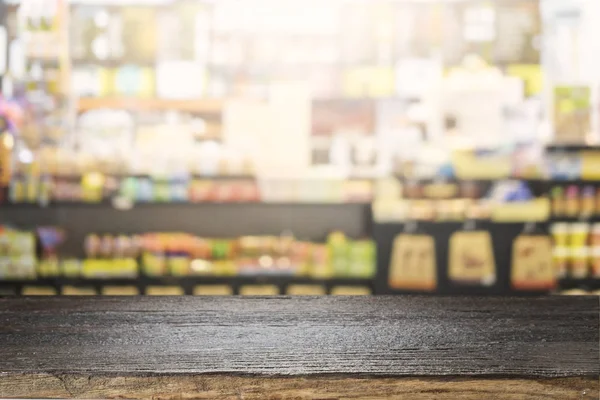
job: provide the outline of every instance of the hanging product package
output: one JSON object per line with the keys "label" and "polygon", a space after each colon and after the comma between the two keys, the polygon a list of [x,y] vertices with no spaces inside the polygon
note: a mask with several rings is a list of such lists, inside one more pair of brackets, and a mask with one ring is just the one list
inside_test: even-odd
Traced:
{"label": "hanging product package", "polygon": [[437,285],[436,262],[435,244],[433,237],[428,235],[403,233],[397,236],[394,241],[390,266],[389,271],[389,286],[394,289],[433,291]]}
{"label": "hanging product package", "polygon": [[461,231],[453,234],[450,239],[449,245],[450,253],[448,274],[450,280],[457,283],[487,286],[492,286],[496,281],[496,269],[491,238],[489,232],[483,231]]}
{"label": "hanging product package", "polygon": [[548,236],[542,235],[520,235],[515,240],[513,244],[511,276],[511,287],[518,290],[549,290],[554,288],[556,284],[556,274],[554,271],[552,260],[552,247],[551,240]]}

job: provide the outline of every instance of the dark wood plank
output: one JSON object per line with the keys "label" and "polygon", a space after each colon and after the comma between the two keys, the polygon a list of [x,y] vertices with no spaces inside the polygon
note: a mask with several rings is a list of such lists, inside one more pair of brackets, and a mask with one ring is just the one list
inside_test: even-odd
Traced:
{"label": "dark wood plank", "polygon": [[0,300],[0,371],[54,372],[97,371],[205,373],[226,372],[261,374],[361,373],[375,375],[524,375],[545,377],[597,375],[600,371],[599,354],[599,301],[597,297],[520,299],[347,297],[327,298],[209,298],[187,297],[157,298],[9,298]]}
{"label": "dark wood plank", "polygon": [[346,388],[347,393],[357,393],[343,379],[355,379],[362,388],[376,393],[387,388],[400,396],[404,390],[426,392],[431,385],[438,392],[471,395],[475,386],[496,393],[513,388],[512,398],[541,398],[524,394],[535,392],[558,398],[584,398],[590,393],[597,398],[600,369],[600,300],[596,297],[498,298],[344,297],[305,298],[207,298],[203,297],[75,298],[0,298],[0,397],[36,396],[97,397],[129,396],[115,394],[110,388],[117,386],[134,397],[161,397],[159,389],[150,390],[161,382],[179,394],[200,388],[207,382],[222,388],[223,399],[234,389],[224,377],[233,375],[243,380],[238,383],[253,393],[257,378],[266,378],[264,385],[292,388],[311,394],[310,387]]}

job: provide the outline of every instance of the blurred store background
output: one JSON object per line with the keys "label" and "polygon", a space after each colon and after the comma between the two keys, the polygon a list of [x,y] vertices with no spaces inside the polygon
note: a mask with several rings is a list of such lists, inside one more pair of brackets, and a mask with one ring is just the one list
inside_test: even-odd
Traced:
{"label": "blurred store background", "polygon": [[378,294],[515,295],[600,293],[600,1],[596,0],[159,0],[0,0],[0,294]]}

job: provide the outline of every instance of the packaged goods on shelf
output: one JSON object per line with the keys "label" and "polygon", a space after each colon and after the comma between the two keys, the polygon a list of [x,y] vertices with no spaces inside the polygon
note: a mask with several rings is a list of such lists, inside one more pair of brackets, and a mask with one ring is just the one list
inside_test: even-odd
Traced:
{"label": "packaged goods on shelf", "polygon": [[64,232],[60,229],[52,226],[40,227],[31,231],[17,229],[5,225],[0,227],[0,280],[31,280],[36,278],[55,277],[61,275],[61,265],[57,254],[58,248],[64,239]]}
{"label": "packaged goods on shelf", "polygon": [[534,222],[532,221],[539,222],[547,221],[550,214],[550,202],[545,198],[541,198],[522,202],[516,202],[495,204],[492,208],[492,220],[500,222],[519,222],[523,221]]}
{"label": "packaged goods on shelf", "polygon": [[390,182],[379,183],[373,205],[374,219],[379,222],[390,222],[408,220],[461,221],[470,219],[491,220],[501,222],[546,221],[550,212],[550,206],[548,200],[542,197],[536,197],[529,183],[517,180],[485,181],[467,181],[440,178],[439,180],[420,180],[402,179],[402,184]]}
{"label": "packaged goods on shelf", "polygon": [[[126,236],[122,235],[115,237],[110,235],[98,236],[93,234],[86,237],[84,245],[87,257],[81,264],[81,276],[85,278],[134,278],[138,276],[138,263],[136,259],[139,253],[139,246],[137,237],[130,238]],[[75,273],[74,269],[71,273]]]}
{"label": "packaged goods on shelf", "polygon": [[80,260],[67,258],[62,260],[61,259],[60,268],[60,275],[67,278],[76,278],[82,276],[82,266]]}
{"label": "packaged goods on shelf", "polygon": [[547,147],[545,156],[547,167],[549,177],[558,183],[563,181],[562,185],[568,185],[572,181],[582,181],[582,185],[585,183],[593,185],[593,183],[600,180],[600,148],[596,145],[588,145],[583,142],[567,144],[560,144],[560,142]]}
{"label": "packaged goods on shelf", "polygon": [[559,278],[563,278],[568,277],[572,279],[600,278],[600,223],[591,224],[582,222],[577,223],[554,223],[551,228],[553,243],[553,258],[556,271]]}
{"label": "packaged goods on shelf", "polygon": [[178,277],[193,276],[306,276],[318,279],[337,277],[370,278],[375,275],[375,246],[371,240],[348,240],[342,233],[333,233],[326,244],[299,241],[290,236],[249,236],[231,240],[202,238],[187,234],[177,233],[151,233],[131,237],[104,235],[89,235],[85,242],[87,258],[82,264],[82,276],[88,278],[135,278],[139,270],[145,276],[155,277],[172,276]]}
{"label": "packaged goods on shelf", "polygon": [[551,153],[546,156],[546,161],[548,166],[548,170],[550,178],[558,180],[565,180],[565,181],[577,179],[581,177],[581,158],[579,155],[572,153]]}
{"label": "packaged goods on shelf", "polygon": [[103,202],[125,201],[129,204],[162,203],[244,203],[267,202],[306,203],[364,203],[372,200],[372,185],[369,180],[323,179],[262,179],[258,180],[250,176],[197,176],[185,174],[175,175],[107,175],[99,173],[88,173],[81,176],[75,175],[69,176],[29,175],[15,174],[10,189],[10,202],[15,203],[32,203],[45,205],[50,202],[99,204]]}
{"label": "packaged goods on shelf", "polygon": [[36,250],[36,240],[35,233],[31,231],[22,231],[6,226],[0,226],[0,279],[6,280],[17,279],[34,279],[37,275],[37,266],[38,260]]}
{"label": "packaged goods on shelf", "polygon": [[551,231],[553,239],[553,261],[556,274],[558,278],[565,278],[568,274],[569,252],[569,241],[568,237],[569,225],[565,223],[556,223],[551,226]]}
{"label": "packaged goods on shelf", "polygon": [[47,226],[45,227],[38,227],[36,230],[39,247],[41,248],[41,256],[37,268],[39,277],[55,277],[61,275],[61,267],[58,255],[59,247],[65,239],[65,232],[60,228],[52,226]]}
{"label": "packaged goods on shelf", "polygon": [[600,188],[594,182],[564,183],[556,182],[550,190],[552,206],[552,216],[554,220],[569,219],[573,219],[588,220],[600,216]]}
{"label": "packaged goods on shelf", "polygon": [[82,262],[82,269],[81,273],[84,278],[96,279],[109,278],[136,278],[138,275],[138,263],[133,259],[115,259],[107,260],[87,259]]}

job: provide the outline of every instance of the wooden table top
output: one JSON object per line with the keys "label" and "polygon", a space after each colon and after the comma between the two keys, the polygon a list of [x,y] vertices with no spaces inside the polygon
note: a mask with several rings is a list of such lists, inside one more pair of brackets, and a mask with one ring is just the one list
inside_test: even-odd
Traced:
{"label": "wooden table top", "polygon": [[[341,389],[349,387],[343,379],[358,379],[357,387],[367,377],[378,382],[404,381],[404,388],[411,381],[459,383],[466,388],[470,382],[502,382],[506,380],[523,380],[533,382],[563,382],[559,385],[543,383],[585,395],[596,394],[600,372],[600,299],[595,297],[495,298],[385,297],[288,297],[267,298],[183,296],[179,297],[72,297],[0,298],[0,397],[20,396],[69,397],[153,397],[157,392],[149,392],[153,379],[169,379],[184,386],[196,381],[189,390],[202,392],[198,378],[206,385],[227,375],[254,383],[260,377],[282,385],[290,378],[315,379],[334,388],[337,381]],[[135,381],[137,393],[121,385],[118,393],[113,391],[117,379]]]}

